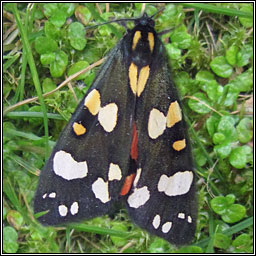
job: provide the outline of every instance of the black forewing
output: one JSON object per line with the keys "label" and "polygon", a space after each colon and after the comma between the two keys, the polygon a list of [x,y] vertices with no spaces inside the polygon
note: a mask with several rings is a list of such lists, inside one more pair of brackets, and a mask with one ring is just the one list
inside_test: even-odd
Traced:
{"label": "black forewing", "polygon": [[[99,90],[101,97],[101,107],[111,102],[116,103],[118,107],[118,113],[117,124],[112,132],[106,132],[99,123],[97,115],[94,116],[85,108],[83,99],[75,111],[69,122],[61,134],[55,147],[48,161],[40,174],[39,181],[34,203],[34,209],[35,213],[48,210],[48,213],[40,217],[38,221],[48,225],[54,225],[72,221],[77,221],[86,218],[90,218],[107,213],[115,201],[119,198],[119,194],[129,165],[129,158],[131,138],[132,115],[134,112],[135,102],[135,98],[128,89],[128,83],[127,70],[124,59],[121,40],[109,55],[108,59],[99,72],[90,90],[85,97],[94,89]],[[88,169],[88,176],[80,179],[66,180],[61,177],[56,175],[53,170],[53,160],[55,153],[61,150],[70,153],[77,162],[87,161]],[[110,201],[105,203],[96,198],[92,191],[92,185],[98,178],[102,178],[104,181],[108,181],[108,171],[110,163],[118,164],[122,172],[122,179],[108,182]],[[73,215],[68,212],[66,216],[61,217],[58,210],[58,206],[64,205],[69,209],[73,202],[77,202],[79,206],[77,214]],[[84,135],[76,136],[71,127],[76,120],[86,126],[87,131]],[[52,192],[56,193],[55,199],[48,196]],[[48,195],[43,198],[46,193]]]}
{"label": "black forewing", "polygon": [[[127,203],[128,213],[136,224],[152,233],[162,237],[172,243],[179,244],[183,244],[188,242],[193,239],[196,225],[196,220],[197,204],[195,198],[195,178],[189,192],[183,195],[173,196],[166,196],[163,192],[159,192],[157,186],[160,176],[165,174],[169,177],[179,171],[193,170],[193,161],[186,129],[186,124],[183,117],[182,121],[176,124],[171,128],[167,128],[162,135],[155,139],[149,138],[148,129],[149,113],[154,107],[166,115],[171,102],[178,101],[181,107],[177,91],[172,81],[169,66],[163,45],[157,37],[156,44],[150,66],[150,75],[145,90],[137,100],[136,105],[136,125],[138,133],[138,156],[137,167],[142,169],[140,178],[136,187],[139,188],[146,186],[150,192],[150,198],[146,203],[138,208],[132,208]],[[171,146],[175,141],[186,138],[187,145],[186,148],[180,151],[175,151]],[[163,233],[161,229],[162,224],[172,221],[172,227],[168,233]],[[161,221],[159,228],[154,228],[152,224],[153,219],[156,214],[160,215]],[[178,218],[179,213],[185,213],[185,219]],[[188,215],[193,219],[193,224],[187,221]]]}

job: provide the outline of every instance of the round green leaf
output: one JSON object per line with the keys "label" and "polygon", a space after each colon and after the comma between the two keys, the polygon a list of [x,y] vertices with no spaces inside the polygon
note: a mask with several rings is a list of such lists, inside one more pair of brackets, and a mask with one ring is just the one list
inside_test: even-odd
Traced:
{"label": "round green leaf", "polygon": [[176,60],[180,58],[181,54],[181,50],[178,48],[177,47],[175,44],[171,43],[172,44],[167,44],[166,47],[167,53],[170,58],[174,60]]}
{"label": "round green leaf", "polygon": [[239,123],[236,128],[237,129],[239,141],[242,143],[246,143],[250,141],[252,139],[253,135],[253,127],[252,120],[248,118],[243,118]]}
{"label": "round green leaf", "polygon": [[40,36],[35,39],[35,50],[40,54],[48,53],[56,51],[58,49],[58,45],[57,45],[56,41],[50,38],[44,37],[46,36]]}
{"label": "round green leaf", "polygon": [[231,238],[224,234],[220,233],[215,233],[214,238],[214,247],[216,247],[222,249],[226,249],[230,246],[231,242]]}
{"label": "round green leaf", "polygon": [[224,143],[214,146],[214,151],[220,159],[223,159],[229,156],[230,153],[232,148],[230,143],[228,142],[224,142]]}
{"label": "round green leaf", "polygon": [[226,52],[226,56],[225,56],[228,63],[233,66],[236,64],[236,60],[238,51],[238,47],[236,45],[232,45],[232,46],[228,48]]}
{"label": "round green leaf", "polygon": [[232,205],[235,201],[235,195],[233,194],[229,194],[225,197],[227,201],[227,205]]}
{"label": "round green leaf", "polygon": [[55,89],[56,89],[56,85],[52,80],[51,78],[45,78],[43,81],[42,85],[43,91],[44,93],[49,92]]}
{"label": "round green leaf", "polygon": [[[251,69],[250,69],[245,72],[244,72],[237,76],[229,83],[229,87],[231,87],[233,91],[240,92],[247,92],[252,90],[253,88],[253,73]],[[228,98],[228,95],[227,96]]]}
{"label": "round green leaf", "polygon": [[57,3],[47,3],[43,5],[44,9],[44,13],[46,16],[50,16],[54,14],[54,13],[58,8]]}
{"label": "round green leaf", "polygon": [[234,125],[235,123],[234,119],[232,117],[228,116],[222,116],[218,125],[217,130],[219,132],[225,135],[225,141],[236,141],[237,139],[237,133]]}
{"label": "round green leaf", "polygon": [[43,65],[48,65],[54,61],[55,59],[55,53],[53,52],[48,52],[50,53],[45,53],[40,55],[40,60]]}
{"label": "round green leaf", "polygon": [[210,104],[206,96],[202,93],[198,92],[199,93],[195,93],[193,96],[197,98],[199,100],[189,99],[188,104],[191,109],[196,112],[201,114],[205,114],[210,112],[211,110],[210,108],[205,105],[205,104],[210,105]]}
{"label": "round green leaf", "polygon": [[233,71],[232,66],[229,65],[224,56],[220,56],[215,58],[211,61],[210,66],[214,73],[221,77],[226,78],[230,77]]}
{"label": "round green leaf", "polygon": [[50,64],[50,72],[53,77],[60,77],[64,72],[68,63],[68,57],[65,52],[61,51],[57,51],[55,55],[55,61]]}
{"label": "round green leaf", "polygon": [[191,42],[191,35],[189,35],[186,31],[186,30],[185,26],[182,26],[172,32],[170,38],[172,43],[176,43],[180,49],[186,49],[190,46]]}
{"label": "round green leaf", "polygon": [[3,228],[3,249],[5,253],[16,253],[18,249],[19,246],[17,242],[18,236],[18,235],[15,229],[9,226]]}
{"label": "round green leaf", "polygon": [[86,45],[87,41],[85,38],[71,38],[70,41],[70,45],[75,49],[80,51],[84,49]]}
{"label": "round green leaf", "polygon": [[248,64],[250,60],[250,59],[253,55],[253,47],[250,45],[245,45],[237,54],[237,65],[238,67],[242,67]]}
{"label": "round green leaf", "polygon": [[234,223],[241,220],[243,218],[244,218],[246,212],[246,208],[243,206],[239,204],[234,204],[229,207],[228,208],[222,216],[223,221],[227,222],[228,223]]}
{"label": "round green leaf", "polygon": [[247,234],[244,233],[235,238],[235,239],[232,243],[232,247],[233,245],[236,249],[235,253],[251,253],[253,252],[251,247],[253,242],[253,240],[251,236]]}
{"label": "round green leaf", "polygon": [[66,17],[72,16],[75,10],[76,4],[74,3],[59,3],[58,7],[65,13]]}
{"label": "round green leaf", "polygon": [[10,224],[17,230],[19,230],[22,225],[24,221],[22,216],[18,211],[14,210],[10,210],[7,215],[7,219]]}
{"label": "round green leaf", "polygon": [[238,169],[241,169],[245,167],[247,162],[247,151],[243,149],[245,148],[243,147],[238,147],[234,149],[233,149],[229,157],[229,161],[231,165]]}
{"label": "round green leaf", "polygon": [[83,50],[85,46],[87,41],[86,42],[85,35],[85,31],[84,27],[81,23],[77,22],[72,22],[74,23],[71,23],[68,29],[68,38],[69,36],[70,43],[73,48],[77,50]]}
{"label": "round green leaf", "polygon": [[196,77],[195,77],[197,81],[199,81],[203,83],[207,83],[213,80],[214,80],[214,76],[211,72],[204,70],[199,71],[196,75]]}
{"label": "round green leaf", "polygon": [[227,199],[223,196],[218,196],[214,198],[210,201],[211,208],[213,209],[214,213],[215,212],[220,215],[224,214],[226,210],[227,206]]}
{"label": "round green leaf", "polygon": [[79,22],[74,22],[70,24],[68,30],[68,35],[70,39],[74,37],[79,38],[84,38],[85,36],[85,30],[83,25]]}
{"label": "round green leaf", "polygon": [[87,7],[80,5],[78,6],[77,6],[75,10],[75,14],[78,20],[81,21],[82,24],[87,25],[92,17],[91,13],[88,9]]}
{"label": "round green leaf", "polygon": [[[89,63],[86,61],[80,61],[75,63],[69,68],[69,69],[67,73],[69,77],[71,75],[72,75],[81,70],[89,66]],[[86,75],[87,76],[89,72],[82,74],[75,78],[75,80],[80,80],[85,79]]]}
{"label": "round green leaf", "polygon": [[57,9],[59,10],[55,10],[53,14],[50,18],[49,21],[54,25],[59,28],[65,24],[66,20],[66,14],[63,10]]}
{"label": "round green leaf", "polygon": [[206,84],[205,90],[208,96],[212,101],[216,102],[221,98],[223,91],[223,87],[219,85],[216,81],[217,80],[214,80]]}
{"label": "round green leaf", "polygon": [[45,35],[50,38],[54,39],[58,39],[60,34],[60,29],[58,28],[54,25],[48,21],[46,23],[45,21],[44,32],[45,30]]}
{"label": "round green leaf", "polygon": [[226,137],[225,136],[223,133],[217,132],[219,133],[214,133],[213,137],[212,140],[213,138],[213,143],[216,144],[220,144],[224,142]]}
{"label": "round green leaf", "polygon": [[[225,99],[224,104],[224,106],[228,106],[227,107],[231,106],[236,103],[237,98],[239,94],[236,88],[235,89],[232,82],[228,84],[224,87],[228,92]],[[226,87],[228,88],[225,88]]]}

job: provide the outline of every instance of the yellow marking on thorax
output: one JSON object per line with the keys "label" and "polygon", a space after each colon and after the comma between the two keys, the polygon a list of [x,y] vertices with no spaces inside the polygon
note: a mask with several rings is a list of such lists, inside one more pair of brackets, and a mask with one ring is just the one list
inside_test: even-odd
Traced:
{"label": "yellow marking on thorax", "polygon": [[136,31],[133,38],[132,49],[133,50],[136,48],[137,44],[141,37],[141,31]]}
{"label": "yellow marking on thorax", "polygon": [[167,127],[170,128],[180,121],[182,120],[182,116],[180,107],[178,102],[177,101],[170,103],[169,109],[167,115]]}
{"label": "yellow marking on thorax", "polygon": [[153,52],[154,46],[154,35],[151,31],[150,33],[149,31],[148,36],[149,45],[151,53]]}
{"label": "yellow marking on thorax", "polygon": [[83,125],[76,122],[74,122],[73,126],[73,130],[76,135],[79,136],[85,134],[86,130],[86,129]]}
{"label": "yellow marking on thorax", "polygon": [[186,147],[186,143],[185,139],[181,140],[178,140],[174,142],[172,146],[174,150],[179,151],[180,151]]}
{"label": "yellow marking on thorax", "polygon": [[100,97],[100,93],[95,89],[89,93],[85,99],[84,104],[88,109],[92,115],[97,115],[100,109],[101,104]]}

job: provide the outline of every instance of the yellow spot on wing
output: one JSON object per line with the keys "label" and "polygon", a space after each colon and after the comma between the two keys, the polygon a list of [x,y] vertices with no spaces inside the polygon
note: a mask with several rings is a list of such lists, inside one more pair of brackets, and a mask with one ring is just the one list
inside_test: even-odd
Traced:
{"label": "yellow spot on wing", "polygon": [[185,148],[186,147],[186,143],[185,139],[181,140],[178,140],[173,143],[173,149],[177,151],[179,151]]}
{"label": "yellow spot on wing", "polygon": [[137,86],[137,79],[138,69],[136,65],[132,62],[129,68],[129,72],[130,86],[132,91],[136,96]]}
{"label": "yellow spot on wing", "polygon": [[145,66],[140,70],[138,82],[137,87],[137,93],[138,97],[139,97],[145,88],[145,86],[149,76],[149,72],[150,70],[148,65],[146,66]]}
{"label": "yellow spot on wing", "polygon": [[101,102],[100,99],[100,93],[95,89],[89,93],[85,99],[84,104],[88,109],[92,115],[97,115],[100,109]]}
{"label": "yellow spot on wing", "polygon": [[167,115],[167,127],[170,128],[176,124],[178,122],[182,120],[182,116],[180,107],[178,102],[177,101],[170,103],[169,109]]}
{"label": "yellow spot on wing", "polygon": [[75,134],[79,136],[85,134],[86,130],[86,129],[83,125],[76,122],[74,122],[73,126],[73,130],[75,133]]}
{"label": "yellow spot on wing", "polygon": [[154,35],[151,31],[150,33],[149,31],[148,36],[149,45],[151,53],[153,52],[154,46]]}
{"label": "yellow spot on wing", "polygon": [[132,49],[133,51],[136,47],[138,42],[141,37],[141,31],[136,31],[133,38]]}

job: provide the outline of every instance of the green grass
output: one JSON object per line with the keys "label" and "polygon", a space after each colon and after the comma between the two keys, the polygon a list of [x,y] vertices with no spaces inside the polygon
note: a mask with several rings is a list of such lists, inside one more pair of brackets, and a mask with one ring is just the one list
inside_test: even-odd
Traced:
{"label": "green grass", "polygon": [[[160,238],[155,237],[135,226],[130,220],[125,210],[117,211],[114,216],[104,216],[65,227],[43,227],[37,222],[33,213],[33,198],[39,174],[54,144],[64,126],[93,80],[99,67],[96,67],[78,77],[87,86],[79,86],[76,78],[65,82],[67,77],[88,66],[102,59],[126,31],[123,27],[115,23],[108,24],[84,31],[82,26],[92,26],[114,18],[136,17],[140,16],[142,4],[100,4],[95,9],[95,4],[41,3],[32,4],[24,3],[17,4],[5,3],[3,28],[4,42],[3,88],[4,110],[3,135],[3,221],[4,253],[115,253],[119,252],[134,253],[146,252],[153,253],[253,253],[253,176],[252,129],[253,51],[253,36],[252,5],[247,3],[173,4],[146,4],[146,12],[151,15],[164,6],[164,10],[155,17],[156,31],[172,30],[162,36],[168,53],[173,77],[182,97],[192,143],[198,178],[198,219],[196,235],[192,244],[181,248],[176,248]],[[19,33],[15,34],[15,22]],[[73,32],[77,35],[77,39],[71,36]],[[55,89],[60,83],[62,88]]]}

